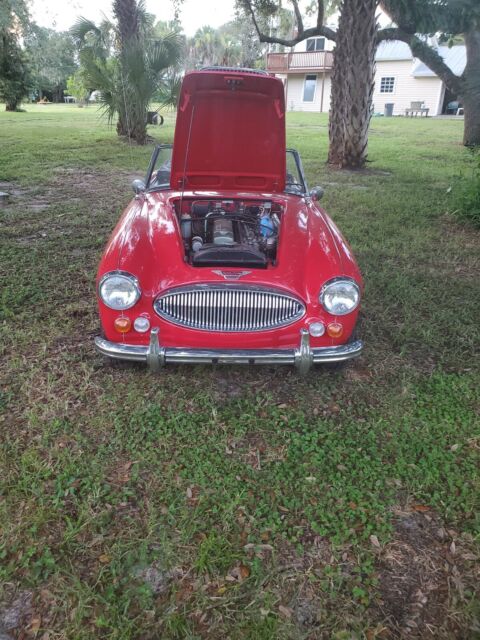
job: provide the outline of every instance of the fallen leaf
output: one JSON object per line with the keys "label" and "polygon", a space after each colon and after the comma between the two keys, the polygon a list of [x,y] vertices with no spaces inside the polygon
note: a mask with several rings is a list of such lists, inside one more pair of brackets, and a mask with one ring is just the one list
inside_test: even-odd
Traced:
{"label": "fallen leaf", "polygon": [[460,445],[459,444],[455,444],[450,447],[450,449],[453,453],[454,452],[458,449]]}
{"label": "fallen leaf", "polygon": [[413,504],[412,506],[412,510],[419,512],[427,512],[431,510],[432,509],[428,506],[420,504]]}
{"label": "fallen leaf", "polygon": [[452,555],[454,555],[456,551],[456,546],[454,541],[453,540],[450,546],[450,551]]}
{"label": "fallen leaf", "polygon": [[41,624],[41,617],[37,616],[39,617],[36,617],[32,618],[29,626],[29,633],[32,634],[37,634],[40,628]]}
{"label": "fallen leaf", "polygon": [[378,548],[381,546],[377,536],[375,535],[371,535],[370,537],[370,541],[372,545]]}
{"label": "fallen leaf", "polygon": [[437,535],[440,540],[443,540],[446,536],[446,532],[444,528],[442,527],[440,527],[437,531]]}
{"label": "fallen leaf", "polygon": [[193,492],[191,487],[188,487],[186,491],[186,494],[189,499],[191,499],[193,496]]}
{"label": "fallen leaf", "polygon": [[278,608],[281,615],[286,618],[289,619],[292,617],[293,611],[291,608],[283,606],[284,605],[279,605],[279,607]]}
{"label": "fallen leaf", "polygon": [[232,569],[229,574],[226,578],[226,580],[230,581],[234,580],[240,582],[241,582],[245,579],[250,575],[250,571],[249,567],[243,564],[240,564]]}
{"label": "fallen leaf", "polygon": [[107,554],[103,554],[99,556],[99,560],[102,564],[106,564],[110,563],[111,559],[111,556]]}
{"label": "fallen leaf", "polygon": [[250,576],[250,570],[248,566],[242,564],[240,565],[239,566],[239,572],[242,580]]}

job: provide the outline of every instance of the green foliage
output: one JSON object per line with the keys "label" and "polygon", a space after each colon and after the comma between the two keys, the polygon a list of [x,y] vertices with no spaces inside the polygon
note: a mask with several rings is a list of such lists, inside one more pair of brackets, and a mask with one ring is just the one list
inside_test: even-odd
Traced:
{"label": "green foliage", "polygon": [[167,72],[167,74],[162,78],[159,86],[153,97],[153,101],[159,103],[160,107],[163,107],[167,109],[176,109],[180,93],[183,77],[173,69]]}
{"label": "green foliage", "polygon": [[6,102],[6,110],[13,111],[17,110],[22,99],[26,96],[30,87],[30,77],[28,59],[19,43],[19,35],[28,28],[29,20],[27,3],[23,0],[0,0],[0,101]]}
{"label": "green foliage", "polygon": [[75,72],[75,74],[67,78],[66,86],[68,94],[75,97],[80,103],[85,102],[88,98],[89,91],[88,86],[86,82],[84,69],[80,69]]}
{"label": "green foliage", "polygon": [[98,26],[84,18],[80,18],[72,28],[71,33],[77,42],[80,50],[80,58],[83,76],[90,90],[99,90],[101,107],[110,122],[118,116],[117,133],[135,139],[140,145],[146,142],[146,112],[154,96],[160,97],[165,104],[170,104],[174,98],[168,93],[179,84],[174,72],[180,60],[182,47],[182,37],[178,30],[163,33],[160,37],[155,35],[151,20],[145,13],[143,7],[140,3],[136,11],[136,19],[139,26],[136,36],[128,40],[122,39],[119,24],[105,21]]}
{"label": "green foliage", "polygon": [[1,0],[0,5],[0,33],[10,30],[13,27],[19,27],[23,29],[28,28],[29,22],[28,4],[26,0]]}
{"label": "green foliage", "polygon": [[52,29],[45,28],[32,24],[29,29],[24,39],[25,48],[31,61],[32,88],[36,91],[37,95],[48,93],[53,101],[61,100],[63,91],[66,87],[67,78],[75,73],[77,66],[75,58],[76,52],[74,38],[67,32],[58,32]]}
{"label": "green foliage", "polygon": [[451,37],[457,34],[461,34],[475,26],[480,28],[480,5],[477,0],[382,0],[381,4],[390,16],[411,33],[431,33],[442,32],[444,39],[446,33]]}
{"label": "green foliage", "polygon": [[480,229],[480,148],[473,148],[469,150],[471,154],[471,160],[469,169],[461,174],[458,178],[452,192],[455,199],[455,214],[464,220],[469,222]]}
{"label": "green foliage", "polygon": [[0,33],[0,101],[6,102],[6,111],[14,111],[18,109],[21,101],[27,96],[31,82],[27,56],[18,43],[15,35],[10,32]]}

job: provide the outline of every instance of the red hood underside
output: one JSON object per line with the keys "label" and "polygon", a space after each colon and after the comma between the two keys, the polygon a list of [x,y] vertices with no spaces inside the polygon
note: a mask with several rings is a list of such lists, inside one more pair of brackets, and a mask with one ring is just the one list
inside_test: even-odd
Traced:
{"label": "red hood underside", "polygon": [[267,75],[241,70],[196,71],[186,75],[182,85],[177,116],[171,174],[171,189],[201,189],[210,190],[227,189],[260,192],[283,192],[285,185],[285,113],[283,83],[278,79]]}

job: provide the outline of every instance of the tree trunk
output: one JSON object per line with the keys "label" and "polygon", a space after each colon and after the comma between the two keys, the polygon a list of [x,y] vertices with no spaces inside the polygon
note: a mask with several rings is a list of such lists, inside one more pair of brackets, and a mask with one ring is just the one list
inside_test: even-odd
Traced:
{"label": "tree trunk", "polygon": [[465,34],[465,41],[467,57],[467,62],[464,74],[463,104],[464,108],[464,133],[463,144],[466,146],[480,145],[480,30],[473,28]]}
{"label": "tree trunk", "polygon": [[10,112],[13,111],[13,112],[17,111],[19,103],[17,100],[9,100],[11,101],[7,101],[5,110]]}
{"label": "tree trunk", "polygon": [[329,164],[342,168],[351,168],[356,169],[364,167],[367,157],[368,130],[371,114],[371,107],[374,84],[376,40],[376,18],[377,0],[343,0],[337,35],[332,76],[332,86],[329,131],[330,145],[328,159]]}
{"label": "tree trunk", "polygon": [[120,112],[116,126],[117,134],[119,136],[126,137],[141,145],[146,144],[147,140],[146,113],[140,114],[136,114],[134,109],[129,111],[128,115]]}
{"label": "tree trunk", "polygon": [[[120,38],[120,58],[121,72],[123,75],[123,81],[127,82],[129,75],[128,63],[126,53],[129,47],[136,46],[140,40],[140,26],[138,16],[137,0],[114,0],[113,5],[113,11],[117,21]],[[132,104],[128,114],[128,123],[126,114],[119,113],[119,118],[117,124],[117,132],[119,136],[127,136],[137,142],[137,144],[145,144],[147,139],[146,126],[146,116],[142,109],[138,109],[138,106]]]}
{"label": "tree trunk", "polygon": [[117,20],[121,43],[121,48],[122,50],[135,39],[140,37],[140,27],[138,19],[138,13],[136,0],[114,0],[113,5],[113,12]]}
{"label": "tree trunk", "polygon": [[117,135],[120,136],[127,136],[129,135],[128,128],[126,124],[126,120],[120,112],[116,126]]}
{"label": "tree trunk", "polygon": [[146,115],[146,112],[143,116],[143,119],[139,117],[136,120],[134,127],[131,133],[131,137],[135,140],[137,144],[142,145],[146,144],[147,140]]}

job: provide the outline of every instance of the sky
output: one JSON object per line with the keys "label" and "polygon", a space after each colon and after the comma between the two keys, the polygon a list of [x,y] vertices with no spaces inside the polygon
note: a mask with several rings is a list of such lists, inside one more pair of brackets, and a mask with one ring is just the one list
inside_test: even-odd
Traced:
{"label": "sky", "polygon": [[[69,29],[79,16],[95,21],[101,21],[103,13],[110,17],[112,0],[31,0],[30,4],[32,17],[36,23],[42,26],[63,30]],[[180,17],[186,36],[192,36],[198,28],[207,25],[217,27],[234,18],[234,0],[183,0]],[[173,16],[173,3],[169,0],[146,0],[147,10],[161,20],[171,20]]]}
{"label": "sky", "polygon": [[[30,0],[31,15],[37,24],[59,30],[68,30],[74,23],[79,16],[98,22],[102,20],[103,14],[110,18],[111,12],[112,0]],[[218,27],[234,18],[234,6],[235,0],[182,0],[180,16],[185,34],[190,37],[201,27],[207,25]],[[173,16],[173,0],[146,0],[147,10],[161,20],[171,20]],[[384,26],[390,21],[380,14],[380,26]],[[302,0],[304,5],[306,0]]]}

